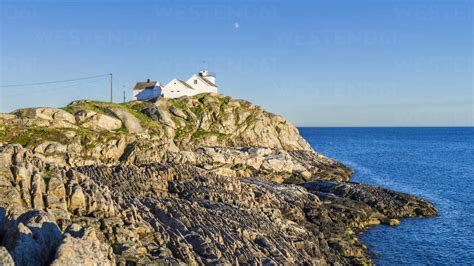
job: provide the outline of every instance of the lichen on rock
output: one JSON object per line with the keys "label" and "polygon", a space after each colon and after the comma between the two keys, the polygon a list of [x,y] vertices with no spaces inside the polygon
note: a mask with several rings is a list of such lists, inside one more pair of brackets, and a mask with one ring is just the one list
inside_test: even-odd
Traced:
{"label": "lichen on rock", "polygon": [[139,264],[306,264],[314,265],[333,264],[371,264],[371,259],[356,234],[375,224],[397,225],[398,218],[436,216],[437,210],[428,202],[413,196],[369,185],[349,182],[352,173],[351,169],[313,150],[290,122],[246,101],[215,94],[202,94],[190,97],[118,104],[84,100],[74,102],[62,109],[50,108],[28,108],[0,116],[0,264],[41,265],[84,264],[88,265]]}

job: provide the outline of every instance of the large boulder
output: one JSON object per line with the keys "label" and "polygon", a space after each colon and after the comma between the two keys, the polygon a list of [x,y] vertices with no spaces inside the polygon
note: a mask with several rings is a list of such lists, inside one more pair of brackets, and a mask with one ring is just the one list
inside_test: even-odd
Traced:
{"label": "large boulder", "polygon": [[51,215],[45,212],[37,210],[32,210],[24,213],[14,220],[8,223],[4,240],[5,245],[10,252],[16,265],[43,265],[50,261],[53,257],[57,247],[62,239],[62,234],[58,226]]}
{"label": "large boulder", "polygon": [[88,110],[81,110],[76,113],[75,116],[76,121],[83,127],[98,131],[111,131],[116,130],[122,127],[122,123],[120,120],[107,115]]}
{"label": "large boulder", "polygon": [[83,228],[77,224],[73,224],[65,231],[64,238],[59,246],[55,255],[55,259],[51,265],[105,265],[115,265],[113,251],[110,245],[100,242],[96,235],[95,229],[89,227]]}
{"label": "large boulder", "polygon": [[55,141],[45,141],[36,146],[34,149],[35,152],[45,154],[63,154],[67,152],[67,146]]}
{"label": "large boulder", "polygon": [[60,176],[53,175],[49,180],[47,187],[46,200],[46,204],[48,208],[53,209],[67,210],[66,191],[64,184]]}
{"label": "large boulder", "polygon": [[5,247],[1,246],[0,247],[0,265],[5,266],[13,266],[15,265],[13,259]]}
{"label": "large boulder", "polygon": [[110,112],[120,119],[126,129],[131,133],[135,134],[139,134],[144,133],[144,130],[140,123],[140,122],[136,117],[126,110],[122,108],[109,108]]}
{"label": "large boulder", "polygon": [[57,128],[75,128],[76,121],[73,115],[61,109],[53,108],[39,107],[41,108],[35,108],[21,109],[16,111],[15,114],[20,118],[24,120],[24,123],[39,126],[45,126]]}
{"label": "large boulder", "polygon": [[22,205],[23,201],[21,197],[21,195],[18,191],[12,184],[11,180],[8,179],[4,176],[0,176],[0,206],[5,206]]}

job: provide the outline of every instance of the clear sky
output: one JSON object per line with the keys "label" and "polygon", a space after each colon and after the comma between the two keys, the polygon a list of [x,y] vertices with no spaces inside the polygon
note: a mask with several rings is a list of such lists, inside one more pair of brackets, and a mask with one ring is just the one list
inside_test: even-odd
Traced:
{"label": "clear sky", "polygon": [[[186,79],[204,66],[216,74],[220,92],[235,98],[243,98],[262,106],[272,112],[282,114],[299,126],[452,126],[473,125],[473,1],[413,1],[409,0],[345,1],[250,1],[228,0],[204,1],[121,1],[117,0],[87,1],[18,0],[1,2],[0,34],[1,40],[0,85],[54,81],[98,75],[112,72],[114,76],[114,99],[122,102],[124,89],[129,100],[134,83],[148,78],[166,83],[174,77]],[[0,112],[8,112],[20,107],[35,106],[63,106],[75,99],[108,100],[108,82],[106,76],[95,79],[66,83],[19,87],[0,87]]]}

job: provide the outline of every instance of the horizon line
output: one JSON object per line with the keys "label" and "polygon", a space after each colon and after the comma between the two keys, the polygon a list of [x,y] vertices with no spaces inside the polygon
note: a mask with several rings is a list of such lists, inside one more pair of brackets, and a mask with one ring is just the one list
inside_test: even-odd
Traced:
{"label": "horizon line", "polygon": [[356,126],[351,125],[353,126],[336,125],[332,126],[324,125],[318,125],[316,126],[296,126],[294,127],[301,128],[474,128],[474,125],[439,125],[422,126],[412,125],[378,125]]}

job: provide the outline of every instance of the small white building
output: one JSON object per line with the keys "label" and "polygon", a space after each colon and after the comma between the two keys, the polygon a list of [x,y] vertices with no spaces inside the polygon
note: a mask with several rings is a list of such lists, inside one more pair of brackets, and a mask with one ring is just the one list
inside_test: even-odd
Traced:
{"label": "small white building", "polygon": [[162,84],[156,81],[150,81],[149,79],[145,82],[137,82],[134,88],[132,93],[133,95],[133,100],[146,100],[158,97],[162,95]]}
{"label": "small white building", "polygon": [[195,89],[182,80],[177,79],[173,79],[167,84],[163,87],[162,92],[162,97],[167,98],[177,98],[183,96],[191,96],[196,94]]}
{"label": "small white building", "polygon": [[197,74],[195,74],[185,82],[191,86],[195,89],[195,94],[204,93],[217,93],[217,87],[215,84],[215,77],[211,75],[209,75],[207,70],[202,70],[204,71],[201,71]]}
{"label": "small white building", "polygon": [[146,100],[161,96],[165,98],[176,98],[184,96],[191,96],[202,93],[218,93],[218,88],[215,82],[216,80],[214,75],[208,72],[208,70],[203,70],[198,73],[193,75],[186,81],[180,80],[175,78],[165,85],[162,84],[155,81],[138,82],[133,90],[133,100]]}

